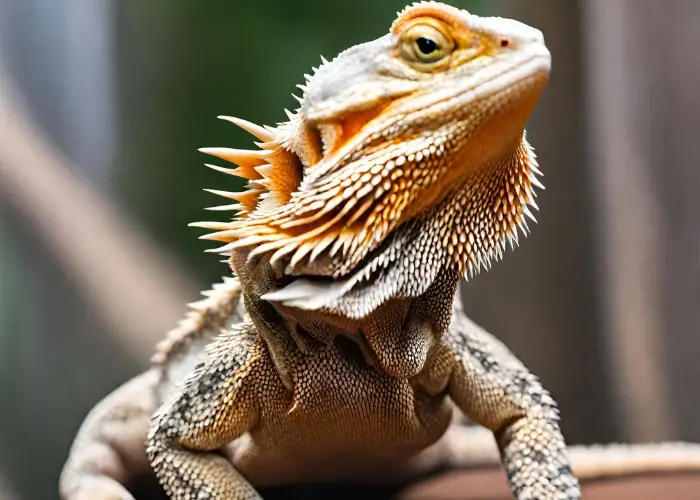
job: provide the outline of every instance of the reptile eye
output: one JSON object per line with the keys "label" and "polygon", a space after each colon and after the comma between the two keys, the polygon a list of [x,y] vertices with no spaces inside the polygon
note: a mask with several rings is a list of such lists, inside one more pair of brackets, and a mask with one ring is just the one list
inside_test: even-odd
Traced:
{"label": "reptile eye", "polygon": [[424,71],[433,70],[447,62],[455,44],[447,38],[441,31],[432,25],[424,24],[415,24],[400,35],[399,44],[400,53],[407,62],[416,69]]}
{"label": "reptile eye", "polygon": [[436,42],[428,38],[422,37],[418,37],[415,42],[418,49],[422,54],[429,55],[434,52],[439,50],[439,47]]}

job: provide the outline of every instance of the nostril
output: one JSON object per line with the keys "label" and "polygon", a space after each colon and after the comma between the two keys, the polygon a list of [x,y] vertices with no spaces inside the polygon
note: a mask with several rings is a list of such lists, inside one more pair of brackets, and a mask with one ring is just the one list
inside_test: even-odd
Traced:
{"label": "nostril", "polygon": [[511,42],[510,38],[502,36],[500,37],[498,37],[498,44],[503,48],[508,47],[511,43]]}
{"label": "nostril", "polygon": [[540,44],[544,43],[544,37],[543,33],[539,30],[535,30],[535,33],[530,37],[530,41],[536,43],[540,43]]}

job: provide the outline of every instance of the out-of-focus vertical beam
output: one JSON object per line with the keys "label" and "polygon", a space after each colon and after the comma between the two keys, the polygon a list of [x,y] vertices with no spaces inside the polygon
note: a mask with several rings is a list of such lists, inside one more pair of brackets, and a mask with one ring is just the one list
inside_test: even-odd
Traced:
{"label": "out-of-focus vertical beam", "polygon": [[698,57],[700,4],[691,0],[660,2],[653,0],[587,0],[583,3],[591,156],[597,196],[601,259],[599,274],[605,298],[612,380],[629,439],[643,440],[700,436],[697,426],[698,397],[697,388],[700,376],[697,360],[700,344],[696,336],[700,331],[700,268],[697,257],[700,228],[700,166],[697,155],[700,106],[700,61]]}

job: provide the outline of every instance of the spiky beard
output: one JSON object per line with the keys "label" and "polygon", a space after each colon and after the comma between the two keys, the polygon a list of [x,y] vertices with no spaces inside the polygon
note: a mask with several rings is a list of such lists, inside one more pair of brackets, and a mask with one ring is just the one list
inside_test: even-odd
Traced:
{"label": "spiky beard", "polygon": [[342,257],[337,257],[338,269],[345,272],[342,278],[333,281],[321,280],[306,276],[277,291],[262,297],[289,307],[308,310],[324,310],[353,319],[364,318],[390,298],[420,296],[445,272],[468,278],[489,267],[492,261],[501,259],[508,244],[512,246],[518,243],[518,230],[528,235],[527,216],[534,220],[528,204],[536,208],[534,187],[544,188],[535,176],[542,174],[538,170],[533,151],[524,137],[515,150],[507,159],[485,167],[433,209],[401,225],[377,248],[367,254],[360,264],[353,267],[342,265]]}
{"label": "spiky beard", "polygon": [[[251,248],[250,258],[264,257],[272,264],[284,259],[286,275],[315,274],[341,278],[409,218],[425,216],[411,211],[411,207],[451,165],[439,162],[446,154],[445,143],[437,140],[427,145],[421,143],[411,151],[410,145],[392,156],[381,150],[370,153],[360,161],[353,162],[352,175],[331,174],[309,186],[302,178],[303,167],[297,157],[283,147],[283,141],[274,138],[267,130],[261,151],[244,151],[219,148],[205,151],[239,165],[238,169],[216,169],[248,179],[247,190],[240,193],[212,192],[237,200],[238,204],[213,209],[238,209],[240,214],[231,222],[193,224],[219,230],[203,238],[230,243],[224,247],[214,250],[223,253],[242,248]],[[456,194],[459,199],[456,207],[446,206],[439,215],[448,218],[438,228],[443,238],[441,245],[453,258],[459,274],[490,260],[511,236],[515,236],[529,204],[534,204],[533,185],[537,185],[534,155],[524,138],[506,156],[469,174]],[[446,189],[455,193],[455,185]],[[443,199],[450,195],[438,194]]]}
{"label": "spiky beard", "polygon": [[[226,246],[211,251],[227,255],[233,251],[247,251],[250,260],[261,259],[276,267],[280,274],[303,277],[284,289],[268,295],[267,299],[282,301],[287,305],[304,309],[324,308],[352,317],[362,317],[390,297],[421,295],[443,269],[468,278],[502,257],[508,243],[512,246],[518,241],[518,229],[527,234],[526,216],[534,219],[527,205],[536,207],[534,187],[543,187],[535,176],[540,175],[534,153],[523,135],[510,152],[470,173],[461,184],[451,187],[438,204],[404,221],[394,220],[396,211],[376,206],[377,194],[366,187],[378,187],[371,167],[350,177],[330,179],[323,184],[331,187],[305,196],[301,161],[286,148],[279,129],[263,128],[241,120],[229,119],[262,139],[261,151],[243,151],[220,148],[204,151],[238,164],[238,169],[216,169],[248,179],[248,189],[241,193],[213,192],[238,201],[236,205],[214,208],[239,210],[239,215],[230,223],[198,223],[194,225],[218,230],[202,238],[228,242]],[[401,201],[395,185],[406,189],[405,176],[389,173],[378,178],[387,186],[380,186],[385,201]],[[388,161],[397,169],[408,162],[414,165],[423,149]],[[445,151],[438,143],[431,151],[438,157]],[[376,212],[388,215],[376,225]],[[359,230],[352,225],[359,221],[365,224]],[[333,277],[332,281],[315,279],[314,277]]]}
{"label": "spiky beard", "polygon": [[534,187],[545,188],[536,177],[541,174],[538,168],[534,152],[524,136],[513,153],[506,158],[484,168],[470,178],[462,189],[458,190],[454,197],[435,210],[434,227],[439,236],[436,244],[449,258],[449,263],[460,276],[467,278],[472,277],[483,268],[490,268],[492,260],[501,260],[508,243],[513,247],[518,241],[518,229],[526,236],[529,232],[526,217],[537,222],[529,207],[537,208]]}

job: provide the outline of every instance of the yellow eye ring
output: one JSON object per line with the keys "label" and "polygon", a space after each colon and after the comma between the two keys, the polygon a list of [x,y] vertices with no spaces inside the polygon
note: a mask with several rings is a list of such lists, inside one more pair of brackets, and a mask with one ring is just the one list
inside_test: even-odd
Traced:
{"label": "yellow eye ring", "polygon": [[401,36],[399,46],[401,54],[405,60],[413,65],[417,69],[422,69],[426,70],[433,69],[438,65],[447,61],[454,47],[454,43],[450,40],[439,30],[432,26],[425,24],[416,24],[405,31]]}

